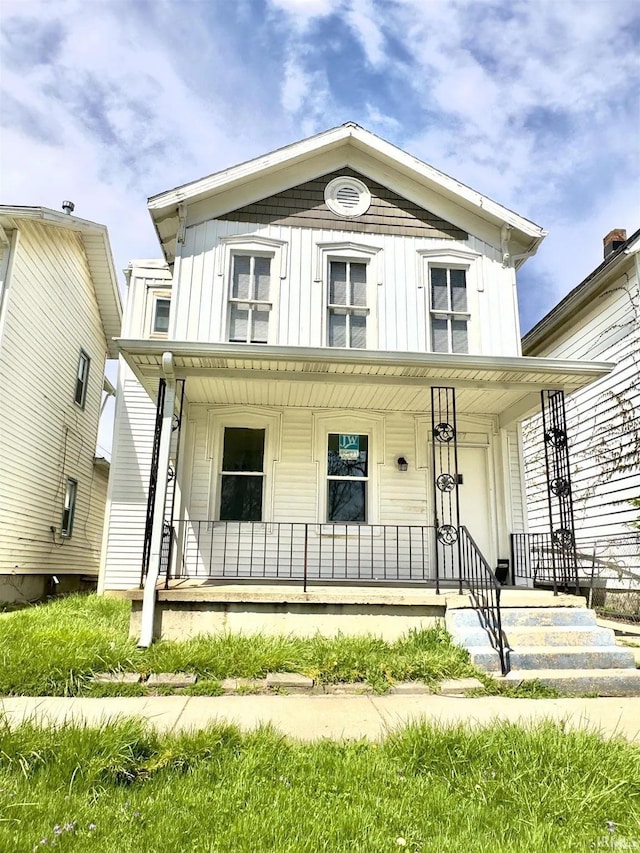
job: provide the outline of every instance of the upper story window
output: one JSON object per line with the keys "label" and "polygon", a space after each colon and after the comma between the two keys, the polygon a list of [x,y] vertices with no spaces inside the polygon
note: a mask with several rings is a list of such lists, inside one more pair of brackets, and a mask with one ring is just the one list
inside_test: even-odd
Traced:
{"label": "upper story window", "polygon": [[154,301],[152,331],[155,334],[167,334],[169,328],[170,298],[157,296]]}
{"label": "upper story window", "polygon": [[467,291],[466,270],[458,268],[431,266],[429,271],[431,331],[432,351],[437,352],[464,353],[469,352],[468,333],[468,323],[469,319]]}
{"label": "upper story window", "polygon": [[82,408],[85,408],[90,365],[90,358],[86,352],[81,349],[80,351],[77,369],[75,389],[74,400],[76,404]]}
{"label": "upper story window", "polygon": [[229,303],[229,342],[267,343],[269,338],[269,323],[272,306],[271,297],[271,257],[251,254],[233,254],[232,258],[231,285]]}
{"label": "upper story window", "polygon": [[367,263],[331,260],[329,264],[328,321],[328,345],[332,347],[365,348],[367,341]]}

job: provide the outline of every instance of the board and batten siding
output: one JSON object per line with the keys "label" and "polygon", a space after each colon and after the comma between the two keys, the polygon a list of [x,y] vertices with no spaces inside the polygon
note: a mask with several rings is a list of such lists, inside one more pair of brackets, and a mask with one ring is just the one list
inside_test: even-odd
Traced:
{"label": "board and batten siding", "polygon": [[[107,347],[81,237],[70,231],[22,220],[12,249],[0,347],[0,471],[0,573],[67,573],[90,574],[98,571],[102,528],[100,498],[104,493],[103,474],[93,468]],[[60,532],[67,478],[77,480],[77,499],[72,537],[62,539]],[[91,362],[85,407],[81,408],[73,401],[80,348],[90,356]]]}
{"label": "board and batten siding", "polygon": [[[620,279],[595,298],[574,326],[574,330],[566,333],[541,353],[547,357],[595,359],[617,362],[615,370],[604,378],[567,398],[566,405],[576,532],[595,537],[632,530],[630,525],[638,518],[638,510],[629,501],[640,496],[640,309],[637,278],[633,274]],[[537,416],[524,425],[524,441],[529,527],[532,531],[549,529],[541,417]]]}
{"label": "board and batten siding", "polygon": [[186,228],[184,243],[176,263],[170,338],[195,342],[221,342],[227,339],[227,303],[230,272],[223,260],[226,256],[224,238],[247,235],[280,241],[284,244],[287,258],[284,278],[274,263],[272,270],[272,321],[278,326],[274,342],[279,345],[320,347],[326,345],[324,322],[326,296],[321,278],[326,278],[318,245],[351,243],[375,248],[379,251],[371,263],[370,312],[373,333],[369,348],[390,351],[425,352],[428,346],[428,280],[425,260],[419,253],[427,251],[474,253],[468,282],[470,351],[479,354],[502,356],[520,355],[520,344],[516,312],[514,269],[503,266],[501,251],[472,236],[465,241],[386,234],[376,234],[219,220],[210,220]]}

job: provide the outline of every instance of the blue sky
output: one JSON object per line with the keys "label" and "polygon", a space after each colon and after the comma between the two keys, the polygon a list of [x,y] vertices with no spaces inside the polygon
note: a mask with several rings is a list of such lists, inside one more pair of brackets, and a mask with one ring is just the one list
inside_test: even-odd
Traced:
{"label": "blue sky", "polygon": [[0,9],[1,117],[0,162],[1,202],[59,207],[62,199],[73,199],[77,215],[107,224],[118,270],[132,258],[157,256],[159,251],[146,209],[146,197],[349,120],[355,121],[549,230],[538,255],[524,266],[519,279],[522,328],[524,332],[602,260],[602,236],[616,226],[633,232],[640,224],[640,3],[633,0],[254,0],[4,0]]}

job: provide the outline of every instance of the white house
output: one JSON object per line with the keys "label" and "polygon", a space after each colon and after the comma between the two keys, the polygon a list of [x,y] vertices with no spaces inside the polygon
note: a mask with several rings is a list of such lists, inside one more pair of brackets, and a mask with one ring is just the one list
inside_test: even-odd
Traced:
{"label": "white house", "polygon": [[105,377],[105,360],[118,354],[112,339],[120,334],[121,304],[106,227],[71,215],[72,204],[66,203],[69,214],[40,207],[0,206],[0,471],[0,601],[40,598],[55,576],[57,590],[72,589],[85,577],[98,574],[109,465],[104,459],[94,457]]}
{"label": "white house", "polygon": [[[608,570],[617,566],[640,573],[640,504],[640,470],[640,229],[627,238],[626,231],[617,228],[604,237],[604,261],[523,337],[523,351],[526,356],[577,359],[588,358],[616,362],[615,370],[588,387],[573,393],[566,402],[570,441],[573,505],[578,549],[584,570],[589,574],[595,563],[596,575],[616,575]],[[544,488],[545,468],[537,436],[540,419],[532,418],[525,426],[525,463],[530,532],[538,534],[548,530],[548,513]]]}
{"label": "white house", "polygon": [[148,205],[162,248],[164,260],[132,263],[123,331],[115,433],[100,589],[113,591],[135,588],[146,578],[146,605],[151,609],[156,582],[187,578],[417,581],[452,581],[476,559],[492,569],[511,556],[511,533],[525,530],[524,485],[520,437],[520,421],[541,407],[541,392],[572,392],[605,375],[612,365],[575,359],[522,358],[516,292],[516,271],[536,250],[546,233],[540,227],[351,122],[256,159],[152,197]]}

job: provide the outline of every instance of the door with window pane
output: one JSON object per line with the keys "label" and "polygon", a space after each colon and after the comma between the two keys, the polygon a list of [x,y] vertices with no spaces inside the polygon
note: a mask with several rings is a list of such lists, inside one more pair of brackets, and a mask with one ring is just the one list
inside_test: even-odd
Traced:
{"label": "door with window pane", "polygon": [[368,494],[369,466],[368,436],[357,434],[328,434],[327,470],[327,521],[339,523],[366,523],[368,511]]}
{"label": "door with window pane", "polygon": [[234,427],[227,427],[224,431],[224,437],[221,480],[220,521],[262,521],[264,485],[264,462],[265,430]]}
{"label": "door with window pane", "polygon": [[328,324],[328,345],[332,347],[366,348],[367,301],[367,284],[366,279],[367,265],[363,263],[336,261],[331,261],[329,265]]}
{"label": "door with window pane", "polygon": [[270,300],[271,278],[271,257],[238,254],[232,256],[231,289],[229,303],[229,338],[230,342],[268,343],[270,311],[272,306]]}

